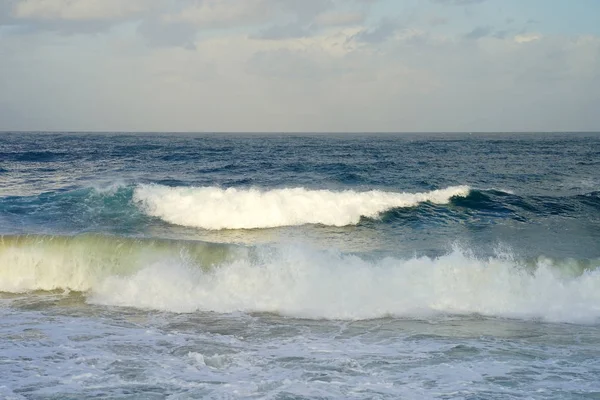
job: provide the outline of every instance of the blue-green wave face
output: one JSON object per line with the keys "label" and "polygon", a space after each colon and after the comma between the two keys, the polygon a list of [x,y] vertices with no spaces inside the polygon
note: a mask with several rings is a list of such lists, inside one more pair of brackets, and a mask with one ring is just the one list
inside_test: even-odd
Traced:
{"label": "blue-green wave face", "polygon": [[[455,254],[454,247],[467,248],[470,255],[457,256],[458,264],[470,265],[471,260],[496,259],[499,248],[513,257],[517,265],[531,265],[546,257],[561,265],[580,265],[593,270],[595,260],[600,256],[600,189],[597,168],[599,137],[592,134],[552,135],[482,135],[326,136],[152,135],[4,134],[0,143],[0,234],[23,247],[22,254],[41,254],[48,250],[28,250],[24,237],[48,243],[39,248],[60,242],[50,259],[56,259],[58,253],[77,260],[76,250],[92,258],[72,265],[93,265],[93,271],[110,271],[101,280],[120,273],[131,275],[143,270],[155,259],[172,259],[179,269],[184,264],[179,253],[196,254],[192,243],[216,243],[246,249],[295,244],[319,251],[340,251],[342,261],[330,260],[333,265],[352,264],[352,256],[369,263],[364,271],[376,270],[387,256],[396,261],[400,270],[421,256],[433,260]],[[282,256],[258,265],[296,265]],[[109,258],[112,247],[129,250]],[[310,268],[311,263],[301,256],[301,269]],[[203,266],[207,263],[193,257],[190,264]],[[225,259],[213,263],[219,266],[228,265]],[[375,274],[372,279],[393,279]],[[540,264],[534,270],[545,271]]]}
{"label": "blue-green wave face", "polygon": [[[519,221],[534,220],[553,215],[571,218],[593,213],[600,209],[600,195],[598,191],[569,196],[523,196],[494,189],[473,189],[466,186],[457,186],[422,192],[397,192],[377,190],[345,190],[307,189],[299,187],[270,189],[256,188],[185,187],[150,184],[114,186],[108,189],[90,188],[44,193],[32,196],[7,196],[0,199],[0,211],[4,217],[22,221],[22,224],[52,222],[75,227],[87,225],[134,227],[156,218],[172,224],[210,230],[227,229],[254,229],[311,224],[330,226],[358,225],[362,219],[387,223],[397,219],[422,219],[424,223],[430,217],[442,221],[446,218],[510,218]],[[212,222],[201,217],[201,213],[218,214]],[[246,217],[252,217],[250,221],[241,221]]]}
{"label": "blue-green wave face", "polygon": [[132,203],[133,187],[122,186],[104,190],[89,188],[42,193],[38,195],[28,196],[8,196],[0,199],[0,214],[3,218],[3,225],[7,228],[13,229],[20,226],[26,231],[32,227],[49,232],[65,232],[112,231],[126,233],[135,232],[144,228],[149,218]]}
{"label": "blue-green wave face", "polygon": [[409,397],[520,398],[525,393],[542,398],[578,398],[597,395],[600,372],[600,151],[600,134],[235,135],[231,134],[0,134],[0,398],[176,397],[329,398],[404,398]]}
{"label": "blue-green wave face", "polygon": [[[416,250],[402,246],[406,241],[434,240],[428,255],[437,254],[456,240],[471,247],[494,246],[504,243],[517,248],[522,247],[520,239],[512,235],[513,231],[528,232],[530,244],[539,248],[523,248],[527,256],[545,254],[583,258],[594,255],[596,235],[594,229],[600,207],[600,191],[562,196],[523,195],[495,189],[478,189],[465,186],[457,186],[419,192],[375,190],[335,190],[294,187],[275,188],[241,187],[237,188],[178,186],[155,184],[114,184],[107,187],[94,187],[48,192],[27,196],[7,196],[0,198],[0,233],[9,234],[20,233],[57,234],[106,233],[120,235],[149,237],[153,236],[226,242],[230,241],[248,243],[272,241],[283,232],[284,236],[301,233],[325,244],[335,244],[335,238],[343,232],[357,234],[347,238],[349,248],[358,251],[362,249],[397,250]],[[556,244],[557,229],[571,228],[569,237]],[[392,240],[400,234],[403,238],[401,244]],[[432,231],[438,232],[441,236],[430,238]],[[552,252],[558,245],[562,252]],[[453,232],[459,236],[449,240]]]}

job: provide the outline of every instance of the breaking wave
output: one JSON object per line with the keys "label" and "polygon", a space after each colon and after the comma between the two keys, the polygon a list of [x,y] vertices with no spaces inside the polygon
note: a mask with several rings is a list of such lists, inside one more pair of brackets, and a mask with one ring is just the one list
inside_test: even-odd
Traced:
{"label": "breaking wave", "polygon": [[234,246],[193,241],[181,241],[150,239],[134,239],[101,235],[59,236],[0,236],[0,291],[7,292],[28,292],[26,291],[64,289],[78,291],[92,291],[105,279],[112,276],[129,276],[151,265],[178,263],[182,265],[193,265],[197,268],[207,268],[212,265],[221,264],[235,256],[239,252],[244,252],[243,248]]}
{"label": "breaking wave", "polygon": [[398,221],[411,223],[417,220],[425,226],[434,226],[440,222],[468,221],[474,218],[489,220],[509,219],[520,222],[536,221],[542,218],[558,216],[576,218],[583,209],[587,215],[595,215],[600,208],[600,194],[595,192],[566,196],[522,196],[505,190],[472,188],[460,186],[420,193],[407,193],[383,191],[357,191],[311,190],[303,188],[271,189],[253,189],[205,187],[170,187],[158,184],[129,184],[118,182],[112,184],[65,191],[50,192],[32,196],[14,196],[0,197],[0,219],[5,221],[0,227],[0,234],[3,227],[24,225],[37,226],[52,225],[58,232],[64,232],[63,227],[68,227],[67,233],[98,231],[113,231],[120,234],[133,234],[146,232],[149,226],[163,226],[169,224],[212,230],[265,228],[311,224],[346,226],[360,224],[363,217],[369,218],[370,222],[386,224]]}
{"label": "breaking wave", "polygon": [[540,257],[526,262],[505,254],[484,259],[475,257],[467,251],[456,249],[440,257],[388,258],[369,260],[353,255],[294,246],[243,248],[198,242],[139,240],[99,236],[63,237],[5,237],[0,240],[0,291],[11,292],[63,289],[86,292],[87,302],[104,305],[134,307],[184,313],[199,311],[228,312],[270,312],[295,317],[357,320],[385,317],[419,317],[440,314],[477,314],[490,316],[592,324],[600,319],[600,265],[598,261],[559,261]]}
{"label": "breaking wave", "polygon": [[365,192],[351,191],[310,190],[303,188],[291,188],[267,190],[208,187],[170,187],[159,185],[139,185],[134,189],[133,201],[147,214],[173,224],[213,230],[267,228],[308,224],[319,224],[333,226],[344,226],[357,224],[361,217],[376,218],[381,213],[392,208],[411,207],[426,202],[446,204],[454,197],[463,197],[468,195],[470,190],[468,186],[459,186],[422,193],[399,193],[374,190]]}

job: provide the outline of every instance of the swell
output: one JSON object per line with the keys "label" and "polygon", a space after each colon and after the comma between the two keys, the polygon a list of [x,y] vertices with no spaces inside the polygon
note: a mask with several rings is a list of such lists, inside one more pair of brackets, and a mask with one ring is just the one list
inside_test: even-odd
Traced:
{"label": "swell", "polygon": [[[23,226],[35,231],[36,227],[43,227],[51,232],[86,232],[91,230],[109,232],[115,230],[120,233],[136,233],[149,223],[150,218],[133,205],[131,200],[134,188],[126,185],[116,184],[109,187],[101,188],[91,187],[76,189],[41,193],[33,196],[7,196],[0,199],[0,218],[7,221],[5,226],[13,228]],[[2,232],[2,228],[0,224],[0,233],[14,233],[9,231]]]}
{"label": "swell", "polygon": [[450,199],[449,203],[440,205],[431,203],[420,204],[418,207],[406,209],[396,208],[388,210],[381,214],[381,220],[386,223],[398,222],[405,223],[416,222],[427,225],[450,224],[457,222],[473,221],[473,218],[484,219],[489,221],[509,219],[520,222],[538,222],[545,218],[556,216],[587,221],[600,219],[600,192],[593,192],[569,196],[523,196],[509,192],[495,189],[471,189],[467,196],[456,196]]}
{"label": "swell", "polygon": [[39,151],[25,151],[23,152],[0,152],[0,158],[4,159],[8,161],[17,162],[33,162],[46,163],[70,158],[74,156],[67,152]]}
{"label": "swell", "polygon": [[600,211],[600,192],[592,192],[584,194],[567,196],[523,196],[499,190],[472,190],[467,197],[452,199],[452,205],[481,213],[509,216],[515,219],[522,220],[552,216],[561,216],[574,218],[583,216],[588,217]]}
{"label": "swell", "polygon": [[441,257],[385,258],[369,260],[353,255],[296,246],[272,246],[249,249],[194,242],[142,240],[95,236],[69,237],[29,237],[3,237],[0,242],[0,290],[6,292],[65,289],[84,292],[88,302],[103,305],[134,307],[184,313],[202,311],[223,313],[238,312],[270,312],[296,317],[358,320],[385,317],[420,317],[438,314],[479,314],[489,316],[581,323],[596,323],[600,317],[600,260],[556,260],[540,257],[529,260],[520,260],[509,253],[500,253],[493,257],[477,258],[468,251],[456,248]]}
{"label": "swell", "polygon": [[568,196],[525,196],[494,189],[483,190],[459,186],[419,193],[408,193],[385,191],[355,191],[311,190],[303,188],[255,189],[168,186],[156,184],[116,185],[106,188],[89,188],[43,193],[36,196],[9,196],[0,198],[0,220],[6,221],[3,226],[44,226],[55,232],[114,232],[120,234],[133,234],[141,232],[151,224],[169,224],[210,230],[229,229],[251,229],[312,224],[335,226],[358,225],[365,218],[376,224],[403,223],[417,222],[426,225],[450,224],[469,221],[474,217],[492,219],[510,219],[521,222],[529,222],[548,217],[557,216],[584,220],[600,220],[600,191]]}

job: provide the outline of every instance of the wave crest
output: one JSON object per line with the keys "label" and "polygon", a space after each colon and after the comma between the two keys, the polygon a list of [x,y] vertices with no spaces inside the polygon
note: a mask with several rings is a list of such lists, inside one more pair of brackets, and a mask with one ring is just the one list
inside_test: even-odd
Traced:
{"label": "wave crest", "polygon": [[399,207],[411,207],[423,202],[446,204],[454,197],[463,197],[468,195],[470,190],[468,186],[459,186],[422,193],[399,193],[374,190],[365,192],[348,191],[312,190],[301,188],[290,188],[266,190],[207,187],[188,188],[157,185],[138,185],[134,191],[133,200],[147,214],[173,224],[201,228],[211,230],[268,228],[309,224],[319,224],[333,226],[357,225],[361,217],[375,218],[383,211]]}

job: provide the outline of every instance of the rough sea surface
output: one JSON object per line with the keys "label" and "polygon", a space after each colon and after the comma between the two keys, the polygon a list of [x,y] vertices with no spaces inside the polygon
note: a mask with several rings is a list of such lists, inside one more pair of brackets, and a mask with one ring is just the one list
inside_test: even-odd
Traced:
{"label": "rough sea surface", "polygon": [[600,399],[600,133],[476,134],[165,134],[0,133],[0,399],[77,399],[86,398],[137,399],[240,398],[293,399]]}

